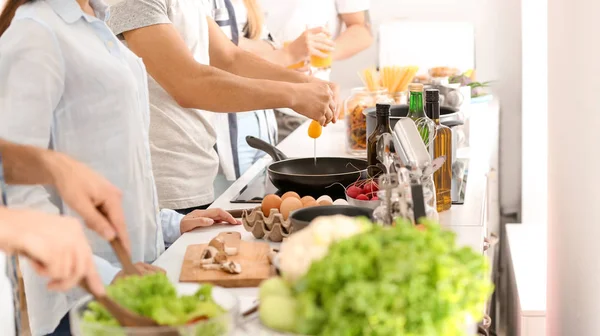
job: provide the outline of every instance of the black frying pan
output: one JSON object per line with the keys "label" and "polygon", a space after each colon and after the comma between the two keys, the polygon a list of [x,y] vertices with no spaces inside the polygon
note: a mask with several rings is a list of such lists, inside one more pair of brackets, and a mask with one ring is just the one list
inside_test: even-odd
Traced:
{"label": "black frying pan", "polygon": [[353,158],[331,157],[317,157],[316,164],[313,158],[304,158],[288,159],[287,156],[278,149],[262,140],[251,136],[247,136],[246,140],[249,145],[254,148],[263,151],[271,156],[274,162],[269,165],[267,169],[269,178],[274,186],[281,191],[285,192],[288,191],[303,192],[310,195],[316,191],[320,191],[336,183],[340,183],[346,187],[361,178],[366,178],[368,164],[366,160]]}

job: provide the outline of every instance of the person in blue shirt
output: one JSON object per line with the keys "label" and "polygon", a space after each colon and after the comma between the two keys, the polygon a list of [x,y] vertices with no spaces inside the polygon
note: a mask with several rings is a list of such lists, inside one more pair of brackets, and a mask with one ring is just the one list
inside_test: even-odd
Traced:
{"label": "person in blue shirt", "polygon": [[85,166],[60,153],[30,146],[25,146],[12,143],[0,139],[0,219],[0,251],[13,255],[9,258],[0,257],[0,264],[7,263],[7,274],[0,273],[0,334],[4,336],[20,335],[20,306],[14,254],[21,254],[30,259],[37,273],[49,279],[48,288],[52,290],[67,290],[77,285],[81,280],[85,280],[94,293],[103,294],[105,290],[94,263],[91,249],[83,232],[81,222],[75,218],[22,209],[9,209],[5,207],[5,184],[43,184],[55,186],[66,203],[80,214],[88,226],[109,242],[118,236],[125,246],[129,249],[129,241],[123,218],[120,191],[105,179]]}
{"label": "person in blue shirt", "polygon": [[[239,223],[224,211],[192,212],[188,220],[182,221],[184,216],[168,209],[159,209],[150,159],[149,130],[149,106],[146,71],[143,61],[122,45],[104,22],[108,16],[108,6],[99,0],[9,0],[0,17],[0,124],[0,134],[8,141],[52,149],[70,156],[98,173],[122,192],[123,217],[130,241],[130,251],[133,262],[150,264],[183,233],[207,222],[192,218],[210,216],[216,222]],[[21,257],[20,262],[26,294],[29,322],[32,335],[70,335],[67,313],[82,296],[82,291],[56,292],[48,290],[48,279],[37,275],[35,266]],[[7,186],[8,205],[18,207],[25,207],[52,214],[60,214],[77,218],[79,213],[58,196],[57,189],[49,186],[36,185],[32,186]],[[108,284],[121,274],[117,258],[107,241],[86,228],[85,234],[93,252],[95,265],[104,284]],[[149,268],[138,263],[139,268]]]}

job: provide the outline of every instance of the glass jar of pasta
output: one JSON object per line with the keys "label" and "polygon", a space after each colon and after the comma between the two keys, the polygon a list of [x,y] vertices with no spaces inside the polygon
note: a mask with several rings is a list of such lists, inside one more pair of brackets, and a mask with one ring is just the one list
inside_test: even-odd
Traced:
{"label": "glass jar of pasta", "polygon": [[387,89],[381,89],[374,91],[370,91],[364,87],[360,87],[352,89],[350,97],[347,98],[344,104],[345,115],[347,131],[347,149],[349,153],[357,156],[366,157],[367,147],[367,137],[366,118],[362,110],[375,106],[378,103],[388,103],[392,104],[394,102],[388,94]]}

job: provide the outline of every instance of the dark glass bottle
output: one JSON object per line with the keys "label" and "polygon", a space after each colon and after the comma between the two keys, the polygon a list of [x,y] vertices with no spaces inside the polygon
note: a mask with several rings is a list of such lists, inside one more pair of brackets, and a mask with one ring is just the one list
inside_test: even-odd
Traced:
{"label": "dark glass bottle", "polygon": [[436,190],[436,203],[437,211],[440,212],[450,209],[452,204],[451,194],[452,172],[452,132],[450,128],[440,124],[440,113],[439,90],[433,89],[429,89],[425,91],[426,106],[425,107],[428,117],[429,115],[435,124],[435,137],[433,143],[433,159],[444,155],[446,159],[444,163],[434,174],[434,183]]}
{"label": "dark glass bottle", "polygon": [[390,126],[390,114],[391,104],[376,104],[376,115],[377,121],[375,129],[369,136],[367,142],[367,157],[369,166],[368,171],[370,177],[375,177],[383,172],[381,163],[377,157],[377,143],[382,134],[387,133],[392,134],[392,130]]}

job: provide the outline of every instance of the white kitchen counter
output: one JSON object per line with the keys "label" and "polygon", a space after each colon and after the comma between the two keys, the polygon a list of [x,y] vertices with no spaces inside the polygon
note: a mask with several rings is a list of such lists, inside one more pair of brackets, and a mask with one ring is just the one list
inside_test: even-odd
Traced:
{"label": "white kitchen counter", "polygon": [[[440,214],[440,224],[457,233],[458,244],[470,246],[476,250],[483,251],[483,240],[487,233],[487,213],[488,201],[487,196],[488,178],[494,150],[494,133],[497,141],[497,131],[498,103],[492,102],[488,104],[479,104],[471,105],[470,116],[470,147],[468,151],[470,159],[466,196],[464,205],[453,205],[450,210]],[[241,226],[234,227],[220,225],[201,229],[182,235],[154,264],[164,268],[172,281],[178,282],[182,263],[187,246],[207,242],[220,232],[235,230],[241,232],[244,240],[255,240],[253,236]],[[211,207],[218,207],[226,210],[252,208],[257,204],[233,204],[229,202],[272,161],[267,155],[255,164],[213,203]],[[339,122],[324,128],[322,136],[318,139],[317,156],[347,156],[345,146],[345,122]],[[313,140],[307,137],[308,122],[279,144],[278,148],[290,157],[313,157]],[[240,297],[243,310],[251,306],[257,295],[257,288],[241,288],[232,290]]]}

